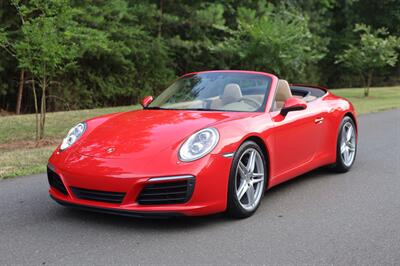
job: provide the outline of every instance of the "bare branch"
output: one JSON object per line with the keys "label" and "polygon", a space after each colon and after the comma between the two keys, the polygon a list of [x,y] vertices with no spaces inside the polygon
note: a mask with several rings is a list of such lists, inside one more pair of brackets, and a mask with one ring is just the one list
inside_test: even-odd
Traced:
{"label": "bare branch", "polygon": [[24,16],[23,15],[20,10],[20,7],[16,1],[11,1],[12,4],[16,9],[21,21],[21,24],[24,24],[25,22]]}

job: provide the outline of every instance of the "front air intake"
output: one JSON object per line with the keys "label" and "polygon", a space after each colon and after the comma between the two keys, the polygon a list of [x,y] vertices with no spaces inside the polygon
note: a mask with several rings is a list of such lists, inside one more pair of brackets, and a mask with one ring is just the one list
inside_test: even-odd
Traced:
{"label": "front air intake", "polygon": [[47,170],[48,181],[50,186],[61,193],[65,195],[69,195],[68,194],[67,190],[61,179],[59,175],[48,167]]}
{"label": "front air intake", "polygon": [[182,181],[166,182],[153,184],[149,184],[144,187],[138,197],[137,202],[142,205],[148,205],[171,204],[175,204],[184,203],[188,201],[191,197],[194,189],[194,178],[190,178]]}
{"label": "front air intake", "polygon": [[74,187],[70,187],[70,188],[75,196],[80,199],[87,200],[110,203],[119,204],[122,202],[125,195],[125,193],[119,192],[112,192],[104,191],[92,190]]}

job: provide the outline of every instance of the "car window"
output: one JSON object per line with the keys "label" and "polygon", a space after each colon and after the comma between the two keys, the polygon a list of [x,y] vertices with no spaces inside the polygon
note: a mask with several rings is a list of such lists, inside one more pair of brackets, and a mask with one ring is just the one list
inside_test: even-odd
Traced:
{"label": "car window", "polygon": [[154,102],[149,105],[149,108],[168,109],[189,109],[232,111],[247,111],[251,112],[262,111],[266,101],[266,98],[269,93],[271,81],[270,77],[264,75],[238,72],[206,72],[202,73],[181,77],[157,97]]}

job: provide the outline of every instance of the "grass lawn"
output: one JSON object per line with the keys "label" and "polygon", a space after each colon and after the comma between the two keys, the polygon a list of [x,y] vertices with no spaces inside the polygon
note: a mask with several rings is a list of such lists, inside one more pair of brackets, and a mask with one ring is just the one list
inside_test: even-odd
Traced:
{"label": "grass lawn", "polygon": [[[122,107],[108,108],[62,112],[48,113],[46,121],[46,140],[37,148],[34,143],[35,133],[35,115],[8,116],[0,117],[0,179],[5,178],[45,172],[47,160],[57,145],[69,129],[78,122],[97,116],[110,113],[132,110],[139,108],[139,106],[126,106]],[[369,98],[363,97],[363,90],[358,88],[344,89],[338,89],[330,90],[335,94],[347,98],[354,104],[358,114],[362,114],[400,107],[400,86],[395,87],[371,88]]]}
{"label": "grass lawn", "polygon": [[348,99],[352,102],[355,107],[357,114],[362,114],[381,111],[394,108],[400,108],[400,86],[393,87],[371,88],[369,97],[363,97],[363,89],[356,89],[352,88],[348,89],[335,89],[331,90],[334,94],[340,96],[344,97]]}
{"label": "grass lawn", "polygon": [[[62,139],[69,129],[79,122],[94,117],[106,114],[131,110],[139,108],[139,106],[125,106],[121,107],[107,108],[61,112],[48,113],[46,116],[46,125],[45,134],[47,139],[52,140],[58,140]],[[21,141],[33,141],[35,137],[35,115],[28,114],[30,115],[8,116],[0,117],[0,152],[2,147],[1,145],[4,144]]]}
{"label": "grass lawn", "polygon": [[1,151],[0,154],[0,179],[3,178],[18,176],[22,176],[37,173],[42,173],[46,171],[47,160],[56,147],[57,146],[52,145],[36,148],[18,148],[20,149]]}

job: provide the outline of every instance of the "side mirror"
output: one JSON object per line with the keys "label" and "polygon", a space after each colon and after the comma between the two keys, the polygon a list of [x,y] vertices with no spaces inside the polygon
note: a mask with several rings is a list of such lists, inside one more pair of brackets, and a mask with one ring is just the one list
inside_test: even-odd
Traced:
{"label": "side mirror", "polygon": [[286,116],[288,112],[295,111],[303,110],[307,108],[307,103],[303,100],[297,98],[291,97],[292,98],[288,98],[284,103],[284,105],[281,110],[280,113],[282,116]]}
{"label": "side mirror", "polygon": [[141,102],[142,107],[145,108],[152,102],[153,102],[154,99],[153,96],[146,96],[146,98],[145,96]]}

